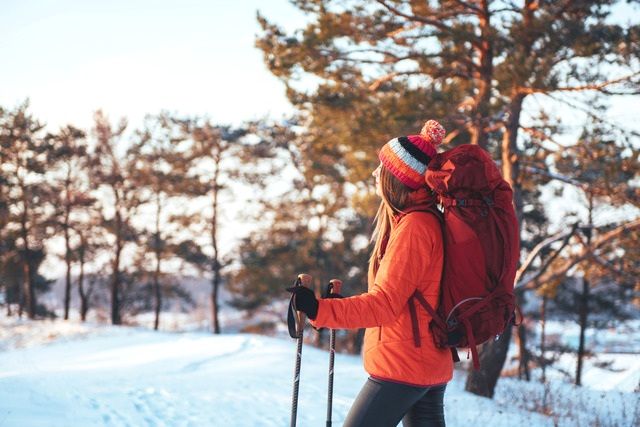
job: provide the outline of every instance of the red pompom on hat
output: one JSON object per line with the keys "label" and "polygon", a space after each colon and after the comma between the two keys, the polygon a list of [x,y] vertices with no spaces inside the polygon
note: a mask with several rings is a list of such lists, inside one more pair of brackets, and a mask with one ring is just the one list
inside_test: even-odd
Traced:
{"label": "red pompom on hat", "polygon": [[442,143],[446,132],[443,126],[438,122],[434,120],[428,120],[424,125],[421,130],[420,135],[426,139],[430,140],[433,145],[436,146]]}
{"label": "red pompom on hat", "polygon": [[434,120],[429,120],[424,125],[419,135],[402,136],[391,140],[384,145],[380,151],[379,158],[382,164],[397,178],[411,189],[416,190],[424,185],[424,176],[427,166],[431,160],[437,153],[436,147],[442,142],[446,133],[445,129],[441,124]]}

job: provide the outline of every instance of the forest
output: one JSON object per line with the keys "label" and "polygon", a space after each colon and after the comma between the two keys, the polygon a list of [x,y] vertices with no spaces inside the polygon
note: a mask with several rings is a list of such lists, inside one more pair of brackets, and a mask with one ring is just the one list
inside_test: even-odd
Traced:
{"label": "forest", "polygon": [[[444,149],[463,144],[477,144],[490,153],[513,190],[522,250],[514,288],[525,320],[481,348],[482,370],[468,373],[466,390],[490,398],[504,369],[510,342],[517,342],[517,378],[531,381],[531,368],[551,366],[562,353],[576,351],[577,365],[570,380],[580,386],[588,330],[609,328],[640,316],[640,129],[637,123],[620,123],[610,109],[618,102],[640,101],[640,22],[619,18],[627,1],[521,1],[295,0],[291,2],[309,19],[293,32],[285,30],[266,13],[257,15],[261,30],[255,41],[269,71],[281,81],[296,112],[285,119],[248,120],[234,127],[204,116],[152,111],[139,126],[96,110],[92,128],[83,129],[70,124],[56,130],[46,127],[47,117],[35,117],[28,101],[0,107],[0,302],[6,315],[39,320],[55,317],[70,319],[73,298],[79,299],[78,318],[100,318],[114,325],[134,324],[137,313],[154,313],[153,329],[162,329],[162,316],[174,309],[187,313],[197,306],[207,308],[211,333],[225,333],[221,311],[237,311],[247,318],[278,309],[289,296],[284,290],[302,272],[312,275],[318,296],[331,278],[341,279],[345,296],[365,293],[373,222],[378,203],[371,174],[378,164],[377,151],[392,137],[416,133],[427,119],[438,119],[447,130]],[[545,338],[546,319],[572,320],[581,328],[575,350]],[[64,293],[56,311],[41,299],[57,280],[43,270],[44,261],[63,264]],[[207,282],[206,300],[197,299],[183,287],[184,277],[197,277]],[[359,354],[362,337],[361,330],[341,333],[343,351]],[[251,331],[274,335],[277,320],[251,323]],[[309,332],[310,343],[326,346],[326,332]]]}

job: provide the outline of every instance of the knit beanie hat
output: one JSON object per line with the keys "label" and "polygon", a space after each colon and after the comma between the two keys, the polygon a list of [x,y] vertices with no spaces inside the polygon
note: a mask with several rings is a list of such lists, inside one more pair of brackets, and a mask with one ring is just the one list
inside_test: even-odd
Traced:
{"label": "knit beanie hat", "polygon": [[436,148],[442,141],[446,132],[442,125],[434,120],[429,120],[424,125],[419,135],[402,136],[391,140],[384,145],[380,151],[378,156],[383,166],[387,168],[392,174],[404,184],[413,190],[417,190],[424,185],[424,176],[427,166],[431,160],[437,153]]}

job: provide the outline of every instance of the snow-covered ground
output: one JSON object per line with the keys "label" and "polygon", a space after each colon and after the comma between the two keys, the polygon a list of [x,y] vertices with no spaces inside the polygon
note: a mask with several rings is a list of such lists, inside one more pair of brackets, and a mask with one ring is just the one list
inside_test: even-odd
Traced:
{"label": "snow-covered ground", "polygon": [[[295,340],[247,334],[212,335],[202,332],[154,332],[146,329],[57,321],[28,322],[0,316],[0,427],[73,426],[285,426],[289,424],[293,371],[295,359]],[[627,391],[623,381],[617,382],[623,386],[603,391],[588,386],[609,381],[605,374],[591,378],[588,367],[584,378],[587,387],[579,388],[557,381],[547,385],[504,378],[500,379],[494,400],[482,398],[464,392],[465,371],[457,371],[444,399],[448,426],[490,425],[494,427],[545,426],[640,426],[640,393]],[[310,346],[304,346],[298,416],[299,427],[325,425],[328,353]],[[336,360],[333,421],[335,426],[341,425],[353,400],[367,376],[358,357],[338,354]],[[631,378],[640,367],[640,357],[636,354],[624,363],[625,378]]]}

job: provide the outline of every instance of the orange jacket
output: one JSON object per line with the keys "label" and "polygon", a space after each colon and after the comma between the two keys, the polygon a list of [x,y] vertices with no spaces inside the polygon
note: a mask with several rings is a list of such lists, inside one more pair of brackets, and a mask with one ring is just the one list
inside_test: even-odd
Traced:
{"label": "orange jacket", "polygon": [[417,289],[435,309],[438,302],[443,259],[443,248],[441,226],[435,215],[427,212],[412,212],[397,219],[391,231],[386,250],[374,279],[370,271],[368,283],[368,292],[360,295],[341,299],[320,299],[317,316],[312,323],[315,327],[343,328],[347,329],[366,328],[363,352],[365,370],[373,377],[418,386],[427,386],[445,383],[452,379],[453,363],[450,349],[436,349],[428,325],[432,317],[420,305],[416,303],[421,340],[421,348],[414,345],[412,324],[408,301]]}

